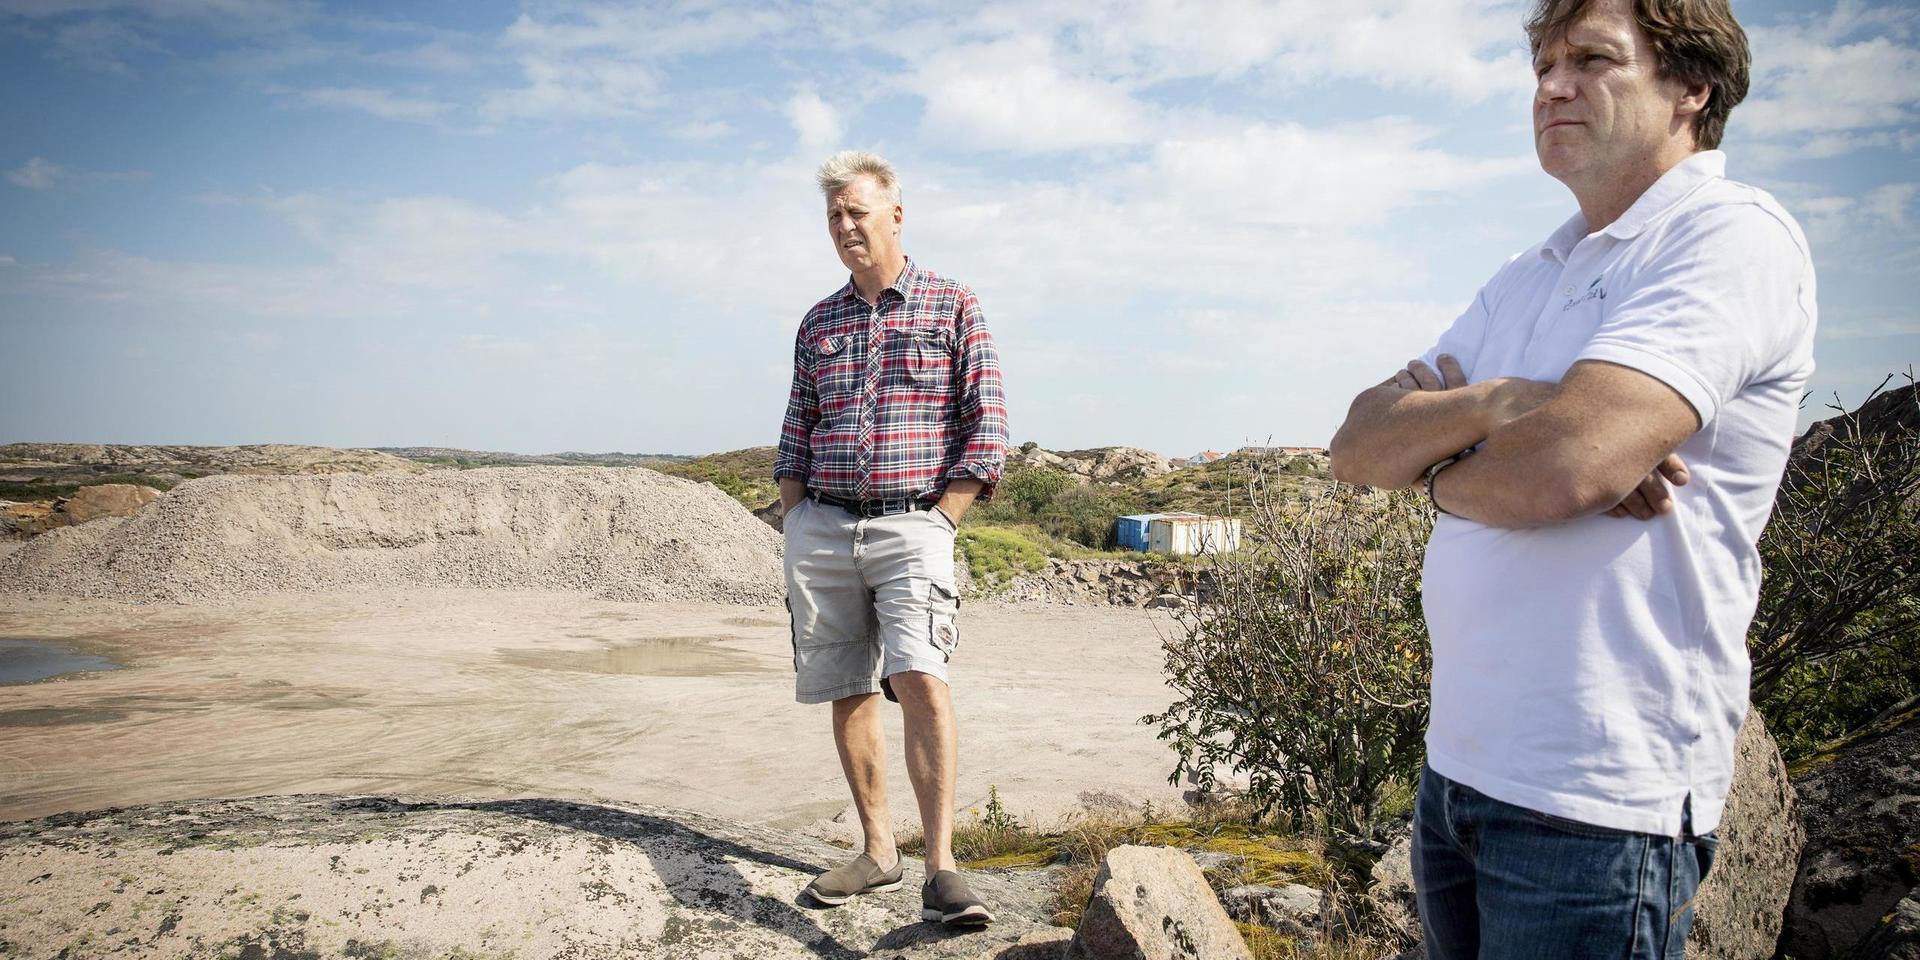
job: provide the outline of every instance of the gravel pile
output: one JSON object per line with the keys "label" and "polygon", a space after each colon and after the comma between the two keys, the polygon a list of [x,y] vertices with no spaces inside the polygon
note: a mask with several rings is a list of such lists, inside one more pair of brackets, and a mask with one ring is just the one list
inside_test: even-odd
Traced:
{"label": "gravel pile", "polygon": [[413,474],[341,474],[318,476],[215,476],[184,483],[131,517],[104,519],[51,532],[0,555],[0,594],[46,594],[140,601],[215,602],[268,592],[329,592],[363,587],[492,588],[577,591],[611,600],[777,603],[783,595],[779,535],[716,488],[638,468],[514,467]]}

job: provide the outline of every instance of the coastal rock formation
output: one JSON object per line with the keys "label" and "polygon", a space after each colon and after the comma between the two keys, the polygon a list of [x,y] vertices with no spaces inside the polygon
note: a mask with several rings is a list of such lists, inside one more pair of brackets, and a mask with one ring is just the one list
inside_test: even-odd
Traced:
{"label": "coastal rock formation", "polygon": [[26,893],[0,902],[0,955],[35,959],[119,951],[143,957],[480,956],[788,960],[868,957],[907,960],[1055,960],[1066,931],[1044,927],[1045,895],[1035,878],[972,874],[969,880],[997,915],[986,931],[954,931],[919,920],[920,865],[909,860],[906,885],[897,892],[861,897],[832,910],[810,908],[799,894],[813,875],[846,858],[848,852],[805,838],[662,808],[536,799],[473,801],[306,795],[166,804],[0,824],[0,888]]}
{"label": "coastal rock formation", "polygon": [[1880,924],[1855,954],[1862,960],[1920,960],[1920,886],[1908,894]]}
{"label": "coastal rock formation", "polygon": [[1071,560],[1049,557],[1044,568],[1014,577],[995,597],[1004,601],[1067,604],[1103,604],[1123,606],[1184,606],[1156,600],[1171,594],[1175,599],[1198,596],[1213,588],[1216,576],[1206,567],[1152,560]]}
{"label": "coastal rock formation", "polygon": [[1111,482],[1165,474],[1179,468],[1181,463],[1145,449],[1119,446],[1057,453],[1035,446],[1009,450],[1008,463],[1053,468],[1074,476],[1085,482]]}
{"label": "coastal rock formation", "polygon": [[1920,881],[1920,702],[1910,702],[1857,735],[1796,765],[1796,784],[1807,835],[1806,848],[1792,892],[1780,943],[1782,953],[1803,958],[1848,955],[1876,932]]}
{"label": "coastal rock formation", "polygon": [[1806,837],[1797,809],[1795,793],[1777,746],[1759,713],[1750,709],[1735,747],[1735,778],[1717,834],[1721,844],[1714,865],[1700,888],[1686,955],[1692,960],[1711,958],[1771,958],[1779,938],[1783,915]]}
{"label": "coastal rock formation", "polygon": [[1120,845],[1109,852],[1095,879],[1092,898],[1065,955],[1070,960],[1107,960],[1111,958],[1151,960],[1251,960],[1251,954],[1192,858],[1179,849]]}

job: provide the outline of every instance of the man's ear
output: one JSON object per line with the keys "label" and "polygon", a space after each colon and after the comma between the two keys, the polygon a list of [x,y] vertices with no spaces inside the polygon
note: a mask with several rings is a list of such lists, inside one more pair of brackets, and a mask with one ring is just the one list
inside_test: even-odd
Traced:
{"label": "man's ear", "polygon": [[1676,103],[1675,112],[1676,117],[1692,118],[1705,110],[1711,99],[1714,87],[1710,82],[1703,81],[1686,87],[1680,100]]}

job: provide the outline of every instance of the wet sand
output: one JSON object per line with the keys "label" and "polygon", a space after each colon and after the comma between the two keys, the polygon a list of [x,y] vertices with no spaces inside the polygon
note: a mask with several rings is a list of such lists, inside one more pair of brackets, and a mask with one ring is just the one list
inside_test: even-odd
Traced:
{"label": "wet sand", "polygon": [[[788,622],[783,608],[594,601],[568,595],[435,590],[383,596],[278,596],[231,606],[192,607],[49,599],[0,601],[0,637],[50,641],[124,668],[0,687],[0,820],[183,799],[303,793],[411,793],[484,798],[537,797],[653,803],[845,839],[855,831],[824,708],[793,703]],[[1163,807],[1179,798],[1166,779],[1174,757],[1137,718],[1165,708],[1172,697],[1161,677],[1160,633],[1173,630],[1165,615],[1136,609],[966,605],[952,671],[961,736],[959,803],[977,808],[994,784],[1010,809],[1044,826],[1075,806],[1080,792],[1103,791]],[[893,812],[901,823],[917,820],[895,723],[889,726]]]}

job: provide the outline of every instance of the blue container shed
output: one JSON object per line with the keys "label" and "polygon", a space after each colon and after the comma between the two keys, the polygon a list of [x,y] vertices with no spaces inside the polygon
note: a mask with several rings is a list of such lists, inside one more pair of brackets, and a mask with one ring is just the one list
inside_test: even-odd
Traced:
{"label": "blue container shed", "polygon": [[1122,516],[1116,522],[1116,543],[1120,548],[1143,552],[1149,550],[1149,528],[1151,521],[1166,515],[1160,513]]}

